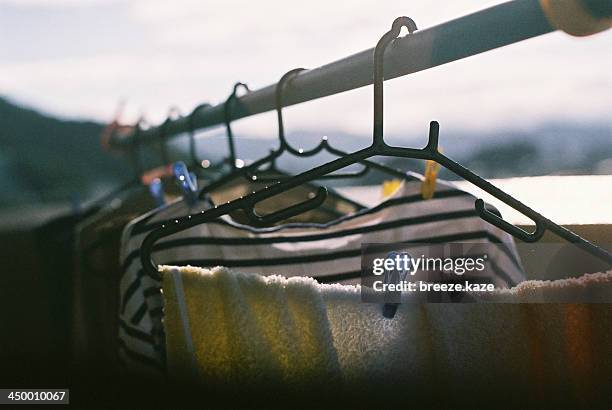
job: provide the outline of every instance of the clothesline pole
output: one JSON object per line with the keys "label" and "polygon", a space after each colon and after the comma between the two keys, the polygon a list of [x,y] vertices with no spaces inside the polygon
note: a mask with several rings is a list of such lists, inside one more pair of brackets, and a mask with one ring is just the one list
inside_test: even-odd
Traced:
{"label": "clothesline pole", "polygon": [[[386,80],[395,78],[424,70],[548,33],[555,30],[545,15],[539,0],[513,0],[422,30],[396,40],[386,51],[384,62]],[[287,86],[284,99],[285,106],[297,104],[370,85],[373,79],[373,48],[317,68],[301,72]],[[232,103],[232,120],[266,112],[274,109],[275,84],[246,94]],[[224,123],[223,103],[198,111],[193,119],[194,129],[202,129]],[[190,122],[184,117],[166,123],[165,136],[170,137],[188,131]],[[144,144],[157,141],[159,130],[155,127],[143,131],[138,135],[139,143]],[[129,148],[134,142],[133,134],[121,138],[116,137],[110,141],[114,148]]]}

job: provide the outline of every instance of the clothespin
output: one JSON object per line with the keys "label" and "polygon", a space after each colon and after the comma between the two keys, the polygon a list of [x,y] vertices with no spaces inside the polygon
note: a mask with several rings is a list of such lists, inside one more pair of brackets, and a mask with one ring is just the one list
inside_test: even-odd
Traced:
{"label": "clothespin", "polygon": [[[402,283],[406,278],[412,268],[412,256],[407,252],[404,251],[400,252],[391,252],[387,255],[387,259],[395,260],[396,256],[406,260],[409,265],[405,266],[401,270],[397,265],[394,269],[390,270],[385,269],[383,280],[383,284],[394,284],[396,285]],[[384,296],[385,302],[382,309],[383,317],[390,319],[394,318],[398,307],[401,302],[401,293],[390,293],[387,291]]]}
{"label": "clothespin", "polygon": [[114,134],[124,134],[129,133],[133,131],[133,127],[131,126],[121,124],[121,119],[126,105],[124,100],[119,100],[115,113],[112,120],[105,127],[102,131],[100,136],[100,140],[102,148],[106,151],[111,151],[110,141]]}
{"label": "clothespin", "polygon": [[185,163],[181,161],[178,161],[173,164],[173,173],[176,181],[182,190],[184,199],[190,204],[188,205],[194,205],[197,201],[197,179],[194,173],[190,173]]}
{"label": "clothespin", "polygon": [[148,187],[149,191],[154,199],[157,206],[161,206],[165,205],[166,201],[163,186],[162,178],[172,175],[171,171],[171,167],[167,166],[162,166],[147,171],[141,175],[140,180],[143,185]]}
{"label": "clothespin", "polygon": [[171,177],[173,176],[173,172],[172,165],[164,165],[149,170],[143,173],[140,178],[142,185],[148,186],[152,184],[154,180],[159,179]]}
{"label": "clothespin", "polygon": [[437,175],[441,166],[436,162],[432,160],[427,160],[425,168],[424,179],[421,185],[421,192],[423,199],[429,199],[433,198],[436,186]]}
{"label": "clothespin", "polygon": [[392,195],[398,190],[400,186],[402,181],[398,179],[391,179],[393,180],[388,180],[383,182],[382,188],[382,192],[383,198],[386,198]]}
{"label": "clothespin", "polygon": [[165,200],[163,186],[162,182],[160,178],[153,178],[148,185],[149,191],[154,199],[157,206],[158,207],[165,205]]}

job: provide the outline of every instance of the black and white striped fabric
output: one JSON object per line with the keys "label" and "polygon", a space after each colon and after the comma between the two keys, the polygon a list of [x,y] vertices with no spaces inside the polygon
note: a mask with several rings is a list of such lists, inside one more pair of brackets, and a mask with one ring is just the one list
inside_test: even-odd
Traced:
{"label": "black and white striped fabric", "polygon": [[[481,219],[475,211],[473,196],[439,180],[433,199],[423,200],[420,190],[421,183],[405,181],[394,195],[375,206],[341,218],[325,225],[288,224],[270,228],[259,229],[235,223],[228,217],[187,230],[163,239],[155,246],[153,257],[158,264],[171,265],[189,265],[205,267],[224,266],[235,271],[263,275],[278,274],[284,276],[310,276],[324,283],[359,284],[361,271],[361,244],[409,242],[418,243],[444,243],[448,242],[495,243],[496,252],[487,255],[495,273],[486,279],[498,287],[510,287],[524,279],[524,273],[513,240],[509,235]],[[168,220],[201,211],[205,206],[189,209],[184,202],[178,202],[133,221],[123,232],[121,257],[123,270],[120,286],[119,333],[120,357],[130,370],[148,372],[152,369],[164,372],[164,338],[162,322],[163,310],[159,281],[144,274],[139,259],[139,249],[144,238],[149,232]]]}

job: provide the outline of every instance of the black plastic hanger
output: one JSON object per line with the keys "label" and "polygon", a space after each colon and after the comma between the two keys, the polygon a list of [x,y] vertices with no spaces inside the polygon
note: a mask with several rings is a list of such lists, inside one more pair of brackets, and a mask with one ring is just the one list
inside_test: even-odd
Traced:
{"label": "black plastic hanger", "polygon": [[129,150],[129,156],[134,175],[132,179],[98,198],[94,199],[91,203],[87,205],[88,209],[93,209],[100,208],[114,199],[133,189],[137,188],[141,186],[141,182],[140,178],[144,170],[144,168],[140,154],[141,144],[140,142],[141,126],[145,121],[144,116],[141,116],[134,126],[133,143]]}
{"label": "black plastic hanger", "polygon": [[145,169],[141,156],[141,142],[142,124],[147,122],[144,117],[145,116],[141,116],[136,123],[134,127],[134,133],[133,144],[130,150],[131,161],[135,172],[135,179],[140,180],[141,175],[144,173]]}
{"label": "black plastic hanger", "polygon": [[[310,156],[316,154],[324,149],[328,152],[339,157],[348,155],[348,153],[334,148],[328,142],[327,137],[323,137],[321,143],[315,148],[304,153],[302,150],[291,147],[285,136],[282,112],[282,99],[285,87],[294,75],[305,69],[299,68],[291,70],[283,75],[276,86],[275,95],[278,125],[279,145],[277,149],[271,150],[269,154],[242,168],[237,168],[231,173],[224,176],[200,190],[200,199],[204,199],[207,194],[219,188],[238,176],[244,177],[252,181],[265,182],[276,182],[290,178],[289,174],[277,168],[276,159],[286,152],[299,156]],[[356,177],[364,175],[371,168],[387,174],[395,178],[411,180],[419,180],[423,178],[418,174],[410,171],[406,172],[366,159],[360,162],[365,167],[355,173],[336,173],[323,176],[319,179],[336,179]],[[229,135],[233,137],[231,130],[229,111],[225,110],[226,127]],[[342,196],[342,199],[358,207],[363,207],[359,204]],[[271,176],[262,176],[260,168],[269,164],[263,171]],[[227,99],[235,98],[235,93]]]}
{"label": "black plastic hanger", "polygon": [[247,84],[239,82],[233,86],[232,92],[224,103],[224,115],[226,130],[226,134],[228,145],[228,157],[224,159],[218,164],[209,164],[205,166],[201,163],[197,156],[195,134],[194,117],[196,113],[202,109],[208,108],[212,105],[205,103],[196,106],[188,116],[188,129],[190,144],[190,159],[194,168],[199,172],[203,169],[207,171],[216,172],[222,170],[229,164],[231,172],[238,170],[233,132],[231,128],[231,106],[237,98],[237,93],[240,88],[246,89],[246,92],[251,92]]}
{"label": "black plastic hanger", "polygon": [[[226,167],[227,164],[236,164],[235,149],[231,124],[231,105],[237,97],[237,92],[240,87],[244,88],[248,91],[248,86],[243,83],[236,83],[231,94],[227,99],[224,105],[225,122],[227,134],[228,142],[229,157],[219,164],[214,165],[204,168],[208,171],[217,171]],[[190,160],[196,170],[202,170],[197,154],[193,120],[194,116],[199,110],[211,106],[207,102],[194,108],[187,118],[188,124],[188,130],[190,141]],[[197,199],[203,199],[203,194],[212,192],[239,176],[245,178],[250,182],[254,181],[240,168],[234,167],[231,171],[220,179],[202,189]],[[171,116],[177,114],[179,110],[173,107],[169,111],[167,119],[160,125],[159,130],[158,137],[160,141],[160,149],[162,160],[166,165],[169,158],[166,142],[166,128],[171,120]],[[363,205],[335,193],[338,199],[351,205],[357,210],[363,209]],[[321,208],[333,217],[337,217],[344,216],[337,209],[326,207]],[[185,192],[183,189],[183,193],[191,197],[191,192]],[[289,176],[278,170],[282,176]],[[135,141],[139,141],[137,135]],[[314,191],[317,187],[312,187]],[[182,184],[180,188],[184,188]]]}
{"label": "black plastic hanger", "polygon": [[192,111],[187,118],[188,126],[189,144],[189,148],[191,167],[196,173],[200,173],[203,168],[202,164],[199,159],[197,155],[196,141],[195,134],[195,128],[193,122],[194,116],[200,109],[208,108],[212,105],[208,103],[202,103],[195,107]]}
{"label": "black plastic hanger", "polygon": [[233,133],[231,127],[231,108],[232,104],[236,101],[237,97],[237,92],[239,88],[243,88],[247,93],[251,91],[246,83],[239,82],[234,85],[232,92],[224,104],[224,116],[227,134],[229,151],[229,156],[227,160],[230,166],[231,170],[235,170],[241,167],[237,167],[237,161],[234,142]]}
{"label": "black plastic hanger", "polygon": [[167,141],[166,142],[167,136],[166,129],[168,125],[173,119],[174,115],[180,117],[180,111],[177,106],[172,106],[168,111],[167,117],[165,121],[161,125],[158,132],[158,136],[160,143],[160,150],[162,162],[162,165],[168,165],[170,162],[170,160],[168,152]]}
{"label": "black plastic hanger", "polygon": [[[282,154],[286,152],[297,157],[310,157],[315,155],[324,150],[328,151],[329,145],[325,136],[319,145],[312,150],[294,149],[288,142],[285,135],[284,125],[282,113],[283,102],[282,100],[285,87],[289,80],[300,72],[305,70],[303,67],[291,70],[284,74],[276,85],[275,96],[275,103],[277,112],[279,147],[275,150],[271,150],[269,155],[257,161],[260,166],[269,163],[269,166],[264,170],[273,175],[268,177],[255,174],[252,170],[245,173],[250,179],[262,182],[274,182],[291,177],[278,169],[276,165],[276,161]],[[369,167],[365,165],[362,170],[351,173],[336,173],[322,176],[320,179],[345,179],[359,177],[364,175],[369,171]]]}
{"label": "black plastic hanger", "polygon": [[[303,68],[297,68],[286,73],[277,84],[276,93],[276,106],[278,122],[279,147],[276,151],[272,150],[269,155],[258,162],[265,161],[270,162],[270,166],[266,170],[281,173],[276,167],[276,160],[282,153],[287,152],[298,157],[310,157],[324,151],[338,157],[346,156],[348,153],[331,146],[326,136],[322,137],[321,141],[317,146],[310,150],[296,149],[290,145],[286,138],[285,133],[282,112],[283,103],[282,98],[284,90],[290,79],[300,72],[306,70]],[[351,173],[334,173],[320,177],[319,179],[346,179],[360,177],[366,175],[372,168],[396,178],[411,180],[421,180],[421,176],[417,173],[401,171],[370,160],[364,160],[359,162],[364,166],[361,170]],[[276,177],[263,177],[256,175],[254,172],[250,171],[246,174],[253,179],[262,182],[275,182],[289,178],[280,176]]]}
{"label": "black plastic hanger", "polygon": [[385,142],[383,131],[383,55],[387,47],[400,33],[402,27],[407,27],[410,34],[417,29],[415,24],[409,17],[400,17],[395,20],[390,31],[383,35],[376,46],[374,54],[374,128],[372,145],[307,171],[254,193],[200,213],[179,218],[146,235],[141,247],[140,258],[144,271],[153,278],[161,278],[151,257],[152,250],[156,242],[162,238],[172,235],[203,223],[209,222],[233,211],[241,209],[253,220],[280,221],[317,207],[324,201],[327,194],[325,188],[319,189],[316,196],[288,208],[265,215],[259,215],[253,210],[256,204],[271,197],[335,171],[377,155],[405,158],[412,158],[436,161],[441,165],[522,213],[534,221],[536,227],[533,232],[527,232],[505,221],[500,217],[485,209],[482,199],[476,200],[475,207],[481,217],[488,222],[526,242],[539,241],[547,229],[579,247],[592,255],[612,264],[612,255],[606,251],[567,229],[556,224],[438,151],[439,124],[433,120],[430,124],[428,144],[422,149],[391,146]]}
{"label": "black plastic hanger", "polygon": [[[283,75],[277,84],[276,89],[276,100],[279,136],[280,143],[278,149],[272,151],[267,155],[244,167],[239,168],[235,167],[228,173],[200,190],[199,197],[202,201],[209,194],[222,187],[231,181],[238,177],[244,178],[251,182],[265,182],[269,180],[276,181],[292,177],[290,175],[276,167],[275,159],[285,152],[287,152],[287,148],[292,149],[287,142],[284,136],[284,130],[282,112],[282,95],[286,84],[293,75],[304,69],[294,69]],[[231,125],[231,105],[237,97],[236,93],[239,87],[244,87],[248,92],[248,87],[242,83],[236,83],[232,93],[225,102],[224,106],[225,124],[231,148],[234,140]],[[332,195],[336,196],[340,200],[349,204],[356,209],[363,209],[363,205],[332,191]],[[253,173],[266,164],[270,164],[263,172],[271,176],[257,175]],[[338,217],[343,215],[336,210],[325,207],[326,211]],[[333,178],[344,178],[352,176],[351,174],[334,174]],[[406,178],[406,174],[396,170],[395,176],[401,178]],[[252,223],[261,225],[261,220],[251,220]],[[313,191],[319,188],[312,185]],[[232,162],[230,154],[229,162]]]}

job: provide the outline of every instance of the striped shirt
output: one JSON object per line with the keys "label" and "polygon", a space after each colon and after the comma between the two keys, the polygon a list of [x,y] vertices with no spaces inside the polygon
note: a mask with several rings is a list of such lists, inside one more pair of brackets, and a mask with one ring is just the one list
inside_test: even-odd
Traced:
{"label": "striped shirt", "polygon": [[[425,201],[421,195],[421,182],[405,181],[394,195],[374,206],[337,219],[327,224],[288,224],[267,228],[256,228],[236,223],[228,216],[186,230],[160,240],[155,246],[152,256],[157,264],[172,265],[189,265],[205,267],[224,266],[238,272],[266,275],[275,274],[286,276],[310,276],[322,283],[358,284],[361,277],[361,243],[445,243],[450,242],[495,243],[497,251],[487,255],[495,273],[486,279],[497,287],[510,287],[524,279],[524,273],[512,237],[481,219],[474,208],[474,196],[438,180],[434,197]],[[145,235],[170,219],[199,212],[208,206],[203,203],[190,209],[185,202],[181,201],[143,216],[131,223],[123,231],[121,259],[123,271],[120,283],[119,335],[120,359],[130,370],[150,372],[153,368],[163,373],[165,368],[165,348],[162,322],[163,304],[160,281],[145,274],[139,260],[140,247]]]}

